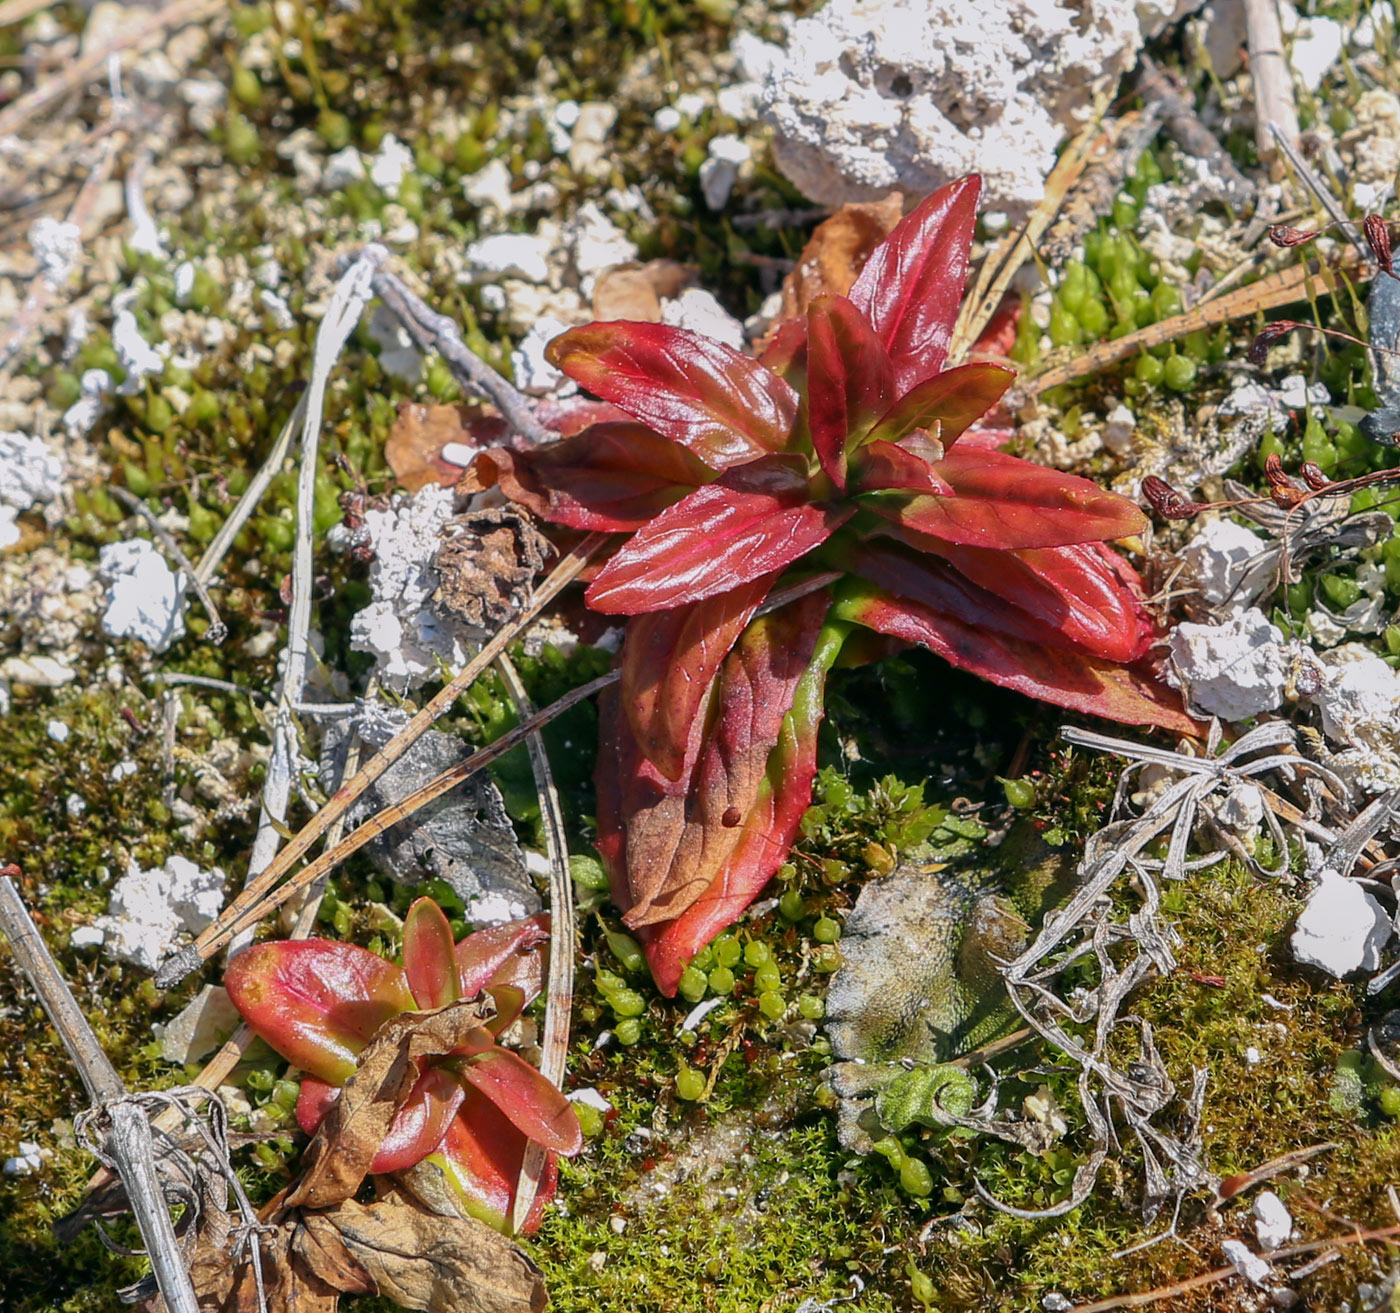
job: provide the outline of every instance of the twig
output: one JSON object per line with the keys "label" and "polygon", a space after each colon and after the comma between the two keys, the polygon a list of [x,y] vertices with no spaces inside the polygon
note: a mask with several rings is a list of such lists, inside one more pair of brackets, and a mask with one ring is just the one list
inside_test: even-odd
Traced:
{"label": "twig", "polygon": [[1291,73],[1285,56],[1277,0],[1245,0],[1249,69],[1255,101],[1255,140],[1260,159],[1276,162],[1278,153],[1272,125],[1291,143],[1298,139],[1299,125]]}
{"label": "twig", "polygon": [[175,0],[151,15],[143,22],[125,30],[110,42],[79,57],[62,72],[0,110],[0,137],[17,134],[21,127],[48,107],[102,72],[111,56],[132,49],[140,49],[163,40],[168,29],[204,20],[223,10],[225,6],[218,0]]}
{"label": "twig", "polygon": [[130,1099],[125,1086],[89,1026],[9,876],[19,869],[10,865],[0,877],[0,924],[19,964],[79,1072],[95,1110],[104,1112],[110,1123],[105,1146],[124,1185],[160,1289],[170,1313],[198,1313],[198,1305],[188,1271],[183,1263],[155,1165],[155,1151],[151,1124],[137,1102]]}
{"label": "twig", "polygon": [[546,444],[557,440],[558,434],[539,423],[529,400],[498,372],[465,347],[456,324],[452,319],[433,310],[410,290],[396,275],[381,269],[374,279],[374,292],[399,320],[420,349],[436,350],[456,378],[469,390],[485,396],[494,404],[515,431],[532,443]]}
{"label": "twig", "polygon": [[[568,867],[567,838],[562,811],[541,733],[535,731],[526,740],[541,809],[546,857],[549,864],[551,931],[548,985],[541,1065],[542,1074],[561,1090],[567,1068],[569,1027],[572,1004],[576,933],[574,895]],[[511,1220],[511,1230],[520,1232],[529,1216],[546,1163],[546,1151],[536,1141],[529,1140],[521,1166]],[[520,719],[528,719],[535,711],[513,661],[503,652],[496,663]]]}
{"label": "twig", "polygon": [[1161,67],[1146,53],[1138,61],[1142,74],[1137,87],[1149,105],[1159,107],[1166,132],[1188,153],[1206,162],[1212,172],[1223,181],[1232,198],[1243,203],[1253,198],[1258,190],[1241,172],[1233,159],[1199,117],[1188,99],[1177,90]]}
{"label": "twig", "polygon": [[207,614],[210,622],[204,639],[215,646],[222,643],[227,634],[227,629],[218,612],[206,585],[199,577],[194,566],[168,530],[161,524],[153,511],[139,498],[123,487],[112,485],[108,490],[122,503],[142,517],[181,570],[188,578]]}

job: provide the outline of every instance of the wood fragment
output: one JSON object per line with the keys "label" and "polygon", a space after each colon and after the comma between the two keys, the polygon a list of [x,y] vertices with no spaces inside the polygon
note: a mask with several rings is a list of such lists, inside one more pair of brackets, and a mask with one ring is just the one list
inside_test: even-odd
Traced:
{"label": "wood fragment", "polygon": [[1255,102],[1255,142],[1261,160],[1269,163],[1275,176],[1281,176],[1282,165],[1271,125],[1277,125],[1278,131],[1291,143],[1295,143],[1299,135],[1299,125],[1291,73],[1285,54],[1277,0],[1245,0],[1249,69]]}

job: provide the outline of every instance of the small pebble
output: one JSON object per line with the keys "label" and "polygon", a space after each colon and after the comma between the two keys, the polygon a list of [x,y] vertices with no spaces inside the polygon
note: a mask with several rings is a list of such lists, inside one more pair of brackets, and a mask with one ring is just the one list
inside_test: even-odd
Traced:
{"label": "small pebble", "polygon": [[70,727],[65,723],[56,719],[52,719],[47,722],[46,733],[51,740],[57,743],[65,743],[70,736]]}

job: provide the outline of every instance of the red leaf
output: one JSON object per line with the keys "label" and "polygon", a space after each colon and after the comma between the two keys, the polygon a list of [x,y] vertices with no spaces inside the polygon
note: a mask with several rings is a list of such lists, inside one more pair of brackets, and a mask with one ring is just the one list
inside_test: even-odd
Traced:
{"label": "red leaf", "polygon": [[869,441],[899,442],[919,428],[926,430],[946,448],[951,446],[964,431],[995,406],[1016,376],[1013,371],[992,364],[972,363],[939,373],[914,387],[890,407],[870,432]]}
{"label": "red leaf", "polygon": [[594,610],[628,615],[668,609],[730,591],[787,566],[824,542],[855,511],[853,506],[821,506],[810,502],[803,461],[799,458],[771,457],[726,471],[717,482],[697,490],[643,527],[603,566],[584,596]]}
{"label": "red leaf", "polygon": [[949,542],[968,546],[1007,549],[1044,548],[1130,536],[1146,528],[1147,518],[1134,503],[1089,481],[1046,468],[999,451],[958,446],[932,465],[934,472],[951,486],[954,495],[899,497],[888,495],[864,499],[863,505],[903,527]]}
{"label": "red leaf", "polygon": [[826,295],[817,298],[808,311],[808,420],[814,449],[825,472],[841,491],[846,487],[847,452],[863,438],[873,424],[889,407],[894,395],[892,366],[887,351],[852,303],[846,297]]}
{"label": "red leaf", "polygon": [[663,435],[685,445],[714,467],[723,468],[783,449],[799,402],[791,386],[756,361],[716,341],[693,332],[661,324],[595,323],[569,330],[549,343],[546,354],[553,364],[590,391],[614,404]]}
{"label": "red leaf", "polygon": [[951,663],[992,682],[1052,704],[1130,724],[1153,725],[1176,733],[1199,734],[1201,727],[1182,710],[1179,695],[1143,669],[1125,666],[1085,654],[997,633],[962,616],[935,610],[910,600],[892,597],[875,588],[853,593],[836,604],[833,614],[933,651]]}
{"label": "red leaf", "polygon": [[786,381],[800,393],[805,387],[807,372],[807,326],[804,318],[796,318],[784,322],[779,325],[759,358],[762,365]]}
{"label": "red leaf", "polygon": [[659,989],[668,997],[674,995],[683,969],[696,953],[741,916],[786,859],[811,798],[811,785],[816,772],[817,731],[823,714],[825,678],[841,648],[848,626],[828,623],[818,635],[811,662],[798,683],[792,707],[784,719],[778,741],[769,756],[754,804],[738,826],[740,840],[702,895],[675,919],[637,931]]}
{"label": "red leaf", "polygon": [[300,1129],[309,1136],[314,1134],[332,1105],[339,1096],[339,1088],[310,1076],[304,1076],[301,1081],[296,1108],[296,1116]]}
{"label": "red leaf", "polygon": [[369,1170],[373,1173],[385,1173],[407,1169],[434,1152],[442,1141],[463,1100],[463,1089],[453,1073],[430,1065],[424,1070],[395,1117],[383,1142],[372,1161]]}
{"label": "red leaf", "polygon": [[935,474],[932,462],[915,452],[889,442],[872,441],[860,448],[852,457],[854,485],[858,493],[891,490],[916,491],[950,496],[952,488]]}
{"label": "red leaf", "polygon": [[447,917],[434,899],[423,897],[414,901],[405,918],[402,943],[404,971],[411,991],[419,1009],[426,1010],[442,1007],[458,999],[460,986],[459,973],[454,956],[454,943]]}
{"label": "red leaf", "polygon": [[686,448],[638,423],[616,422],[599,424],[550,446],[525,450],[497,447],[480,454],[460,484],[464,491],[476,491],[498,483],[507,497],[526,506],[546,520],[585,530],[622,531],[637,529],[690,492],[714,479],[714,471]]}
{"label": "red leaf", "polygon": [[[527,1141],[488,1097],[474,1089],[468,1089],[458,1116],[454,1119],[438,1152],[426,1161],[440,1169],[466,1214],[507,1233]],[[557,1189],[557,1155],[548,1153],[536,1200],[521,1230],[527,1234],[536,1230]]]}
{"label": "red leaf", "polygon": [[546,1148],[571,1156],[582,1148],[582,1133],[575,1112],[563,1095],[539,1070],[512,1051],[494,1046],[475,1056],[452,1063],[459,1077],[489,1097],[517,1129]]}
{"label": "red leaf", "polygon": [[849,298],[866,318],[893,359],[897,391],[903,393],[938,372],[944,362],[963,292],[981,182],[977,175],[969,175],[934,192],[898,224],[888,238],[874,251],[850,290]]}
{"label": "red leaf", "polygon": [[742,846],[755,841],[754,826],[748,823],[759,803],[772,752],[782,736],[784,719],[808,665],[830,597],[812,594],[750,624],[726,660],[705,701],[706,730],[692,741],[680,779],[668,781],[645,759],[615,697],[600,707],[603,732],[597,768],[599,849],[609,870],[616,900],[631,928],[675,918],[706,891]]}
{"label": "red leaf", "polygon": [[550,918],[546,912],[535,916],[476,931],[457,943],[455,954],[461,977],[461,998],[473,998],[489,985],[508,984],[524,989],[527,1004],[539,994],[543,978],[543,961],[538,946],[549,942]]}
{"label": "red leaf", "polygon": [[358,1053],[388,1019],[416,1007],[401,968],[358,946],[313,938],[255,944],[232,958],[224,982],[231,998],[250,1028],[287,1059],[306,1072],[333,1085],[341,1085],[354,1073]]}
{"label": "red leaf", "polygon": [[939,544],[928,552],[876,540],[854,546],[850,569],[894,596],[961,617],[965,621],[1014,638],[1078,650],[1113,661],[1134,661],[1144,654],[1152,638],[1152,626],[1140,603],[1140,593],[1114,569],[1112,553],[1096,544],[1012,552]]}
{"label": "red leaf", "polygon": [[667,779],[676,780],[683,771],[686,751],[702,700],[726,656],[779,575],[777,571],[724,594],[676,608],[634,616],[628,623],[621,658],[620,698],[641,752]]}

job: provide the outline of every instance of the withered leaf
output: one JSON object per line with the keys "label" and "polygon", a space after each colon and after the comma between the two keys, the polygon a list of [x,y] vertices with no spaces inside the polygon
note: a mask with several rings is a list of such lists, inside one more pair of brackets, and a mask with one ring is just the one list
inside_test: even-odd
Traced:
{"label": "withered leaf", "polygon": [[845,205],[816,228],[782,287],[782,309],[772,328],[790,319],[804,317],[812,301],[824,294],[846,295],[871,253],[889,234],[902,217],[902,199],[897,193],[880,201]]}
{"label": "withered leaf", "polygon": [[596,279],[592,296],[593,318],[600,321],[625,320],[643,322],[661,322],[661,300],[677,297],[682,291],[698,283],[695,270],[674,260],[656,259],[640,265],[632,264],[615,266],[601,273]]}
{"label": "withered leaf", "polygon": [[490,1016],[490,1005],[461,1000],[435,1011],[402,1014],[386,1022],[361,1054],[357,1070],[327,1114],[306,1153],[304,1177],[287,1195],[287,1206],[321,1208],[332,1206],[353,1195],[360,1185],[418,1075],[415,1059],[444,1055],[462,1044],[467,1034]]}
{"label": "withered leaf", "polygon": [[432,482],[451,488],[462,474],[462,465],[442,459],[441,453],[448,444],[455,444],[475,450],[502,440],[506,432],[504,421],[474,405],[431,405],[404,403],[400,407],[385,444],[385,457],[399,484],[411,493]]}
{"label": "withered leaf", "polygon": [[522,511],[512,506],[481,509],[456,516],[444,527],[443,542],[433,562],[442,582],[436,600],[449,611],[476,629],[490,630],[505,622],[522,606],[529,583],[553,548]]}
{"label": "withered leaf", "polygon": [[539,1270],[519,1246],[476,1219],[441,1216],[428,1211],[398,1189],[392,1189],[369,1206],[347,1199],[332,1209],[304,1214],[303,1226],[324,1253],[341,1248],[374,1282],[379,1293],[406,1308],[441,1313],[542,1313],[549,1302]]}

